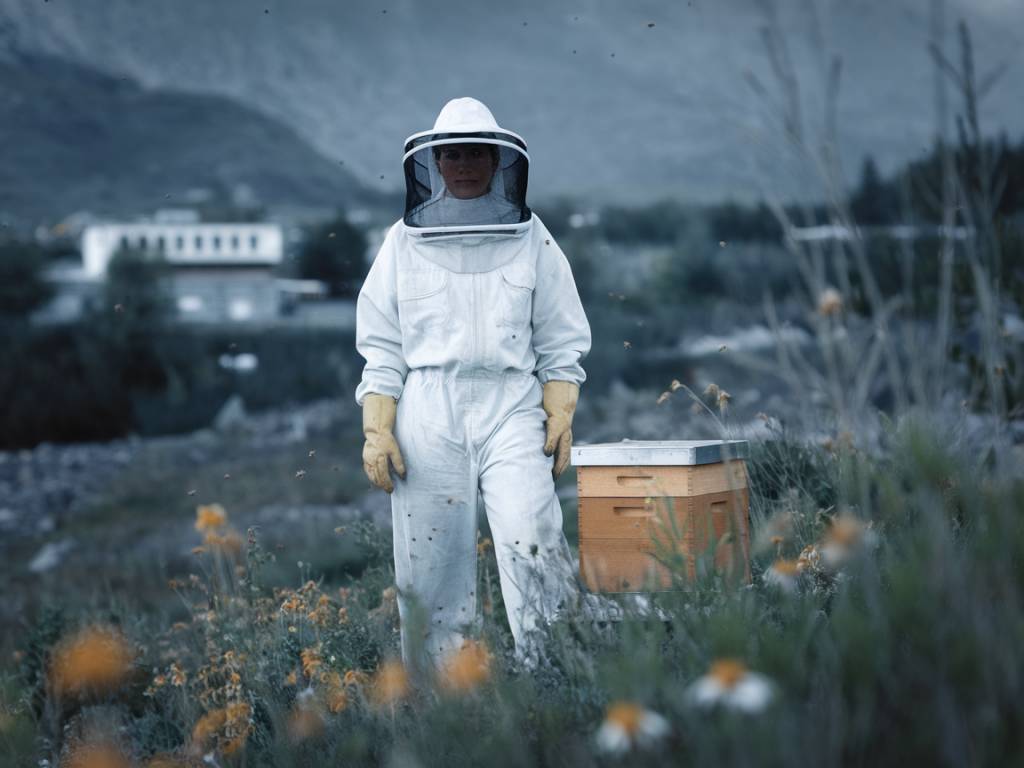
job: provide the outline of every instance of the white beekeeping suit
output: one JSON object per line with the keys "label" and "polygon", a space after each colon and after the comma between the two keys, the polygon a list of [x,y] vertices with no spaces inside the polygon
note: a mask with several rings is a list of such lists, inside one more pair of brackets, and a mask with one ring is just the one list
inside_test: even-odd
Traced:
{"label": "white beekeeping suit", "polygon": [[[541,220],[524,204],[529,159],[523,139],[499,127],[487,107],[475,99],[458,98],[445,105],[432,130],[413,135],[406,143],[407,214],[390,228],[358,296],[356,346],[366,363],[354,397],[361,407],[371,393],[397,399],[393,435],[405,464],[396,468],[392,497],[395,566],[405,662],[421,662],[420,651],[435,662],[458,647],[477,627],[477,503],[481,497],[493,536],[503,598],[518,654],[532,658],[535,630],[578,599],[570,552],[562,530],[562,514],[554,485],[552,456],[545,454],[547,382],[571,382],[576,389],[586,379],[581,363],[591,348],[591,333],[567,259]],[[481,180],[455,178],[463,193],[447,189],[440,168],[447,157],[470,158],[470,148],[494,172],[486,192],[469,198],[464,190]],[[410,626],[416,605],[424,623],[414,631]]]}

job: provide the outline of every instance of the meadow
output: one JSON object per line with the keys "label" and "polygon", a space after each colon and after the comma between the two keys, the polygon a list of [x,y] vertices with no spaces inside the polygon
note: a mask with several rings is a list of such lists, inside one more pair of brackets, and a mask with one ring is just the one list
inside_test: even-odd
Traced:
{"label": "meadow", "polygon": [[[478,542],[482,632],[442,669],[429,673],[401,665],[389,531],[364,518],[273,531],[251,512],[272,499],[275,479],[297,474],[300,446],[259,469],[261,459],[207,466],[204,497],[189,496],[178,474],[162,481],[176,490],[177,530],[193,537],[191,560],[176,565],[125,558],[31,590],[33,607],[5,650],[0,689],[0,745],[10,766],[266,766],[349,765],[428,766],[637,765],[1014,765],[1024,763],[1024,656],[1024,462],[1013,430],[1020,427],[1022,352],[1009,320],[1018,316],[1022,250],[1016,235],[994,216],[995,170],[985,164],[967,33],[962,31],[961,60],[954,66],[966,105],[960,146],[943,148],[946,174],[939,195],[945,230],[916,246],[894,241],[884,279],[856,227],[827,147],[819,158],[801,135],[790,136],[796,154],[820,160],[832,220],[854,235],[827,242],[784,240],[798,285],[788,306],[811,335],[807,346],[788,342],[779,308],[766,292],[763,313],[775,339],[771,357],[737,356],[750,373],[747,381],[703,380],[695,387],[655,379],[638,396],[666,433],[727,438],[751,434],[748,419],[736,416],[743,389],[778,381],[791,408],[784,418],[749,406],[760,426],[747,464],[752,534],[751,581],[712,568],[717,541],[702,555],[696,579],[686,579],[676,551],[662,554],[675,575],[674,589],[649,593],[642,602],[620,596],[621,619],[596,618],[583,604],[547,629],[544,659],[533,669],[515,663],[486,527]],[[341,479],[310,472],[304,501],[341,502],[357,498],[359,433],[353,425],[308,450],[345,457]],[[100,541],[109,522],[141,518],[153,500],[146,479],[110,498],[91,541]],[[559,480],[569,536],[573,536],[572,470]],[[580,416],[597,422],[622,404],[601,399]],[[238,489],[217,480],[249,473],[254,480]],[[784,233],[792,212],[775,205]],[[921,257],[934,267],[914,273]],[[118,587],[102,589],[116,571]]]}

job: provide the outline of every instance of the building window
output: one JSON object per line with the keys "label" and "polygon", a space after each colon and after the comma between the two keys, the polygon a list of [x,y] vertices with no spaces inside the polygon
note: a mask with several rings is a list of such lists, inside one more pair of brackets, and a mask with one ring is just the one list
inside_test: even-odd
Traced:
{"label": "building window", "polygon": [[220,250],[221,240],[220,236],[213,236],[213,250]]}
{"label": "building window", "polygon": [[176,237],[176,248],[178,251],[182,251],[184,247],[184,238],[180,235]]}
{"label": "building window", "polygon": [[203,309],[203,302],[201,297],[193,295],[183,295],[177,298],[177,308],[183,313],[194,313]]}
{"label": "building window", "polygon": [[200,251],[202,250],[202,245],[203,241],[201,235],[196,235],[194,239],[194,246],[195,250]]}
{"label": "building window", "polygon": [[232,250],[237,251],[239,248],[239,238],[236,234],[231,237],[231,244]]}
{"label": "building window", "polygon": [[127,250],[129,247],[129,241],[127,235],[122,235],[120,238],[120,248]]}
{"label": "building window", "polygon": [[230,319],[236,321],[242,321],[250,319],[253,313],[253,306],[250,300],[243,298],[235,298],[230,301],[228,308],[228,314]]}
{"label": "building window", "polygon": [[256,250],[258,247],[258,236],[253,234],[250,238],[250,245],[251,249]]}
{"label": "building window", "polygon": [[165,251],[165,240],[164,236],[159,236],[157,239],[157,247],[159,251]]}

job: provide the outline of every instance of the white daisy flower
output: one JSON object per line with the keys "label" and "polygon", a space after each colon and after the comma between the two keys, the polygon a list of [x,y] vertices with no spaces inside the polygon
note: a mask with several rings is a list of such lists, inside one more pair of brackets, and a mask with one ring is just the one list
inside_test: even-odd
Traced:
{"label": "white daisy flower", "polygon": [[797,560],[778,559],[764,574],[763,579],[765,584],[776,588],[788,594],[793,594],[797,591],[800,569]]}
{"label": "white daisy flower", "polygon": [[866,524],[852,515],[843,514],[833,520],[825,534],[819,549],[823,566],[831,570],[839,570],[850,560],[859,549],[872,549],[878,545],[879,539],[870,522]]}
{"label": "white daisy flower", "polygon": [[761,712],[775,696],[775,686],[766,676],[750,670],[738,659],[725,658],[714,661],[708,672],[689,686],[685,694],[690,703],[699,707],[710,708],[717,705],[751,714]]}
{"label": "white daisy flower", "polygon": [[595,738],[598,748],[603,752],[611,754],[621,754],[636,746],[646,747],[655,743],[668,734],[670,729],[667,720],[658,714],[644,708],[637,703],[618,701],[609,706],[605,719],[596,734]]}

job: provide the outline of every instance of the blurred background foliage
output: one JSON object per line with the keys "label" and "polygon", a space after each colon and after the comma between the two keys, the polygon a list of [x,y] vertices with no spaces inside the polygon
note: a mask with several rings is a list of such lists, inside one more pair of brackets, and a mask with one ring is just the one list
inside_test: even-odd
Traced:
{"label": "blurred background foliage", "polygon": [[[17,240],[0,241],[0,328],[10,364],[0,371],[0,397],[19,406],[3,410],[0,447],[29,447],[43,441],[100,440],[135,432],[141,435],[188,431],[205,425],[232,393],[242,394],[248,408],[259,409],[354,391],[362,365],[350,330],[263,328],[258,331],[176,325],[163,282],[167,265],[140,253],[121,252],[112,264],[101,302],[80,322],[60,327],[35,327],[26,318],[52,295],[42,270],[65,255]],[[692,365],[679,346],[682,336],[697,329],[727,329],[760,321],[766,296],[784,308],[808,299],[797,261],[784,251],[780,221],[765,203],[753,207],[731,202],[703,207],[667,201],[636,208],[607,205],[588,218],[579,212],[579,204],[563,199],[536,208],[571,261],[578,289],[592,325],[595,343],[588,359],[589,391],[600,394],[616,379],[632,386],[683,376]],[[912,163],[891,178],[881,178],[869,158],[850,197],[851,211],[862,230],[868,265],[883,298],[904,300],[906,313],[923,321],[936,315],[940,286],[940,233],[919,232],[910,240],[890,228],[900,222],[922,227],[940,225],[941,162],[937,147],[928,157]],[[1024,202],[1015,184],[1005,182],[1024,161],[1024,146],[1002,138],[977,148],[961,145],[952,155],[964,178],[972,178],[981,153],[1000,176],[993,228],[1001,255],[997,277],[1006,297],[1017,306],[1024,304]],[[289,274],[325,281],[332,297],[354,299],[368,268],[367,235],[340,212],[332,219],[307,228]],[[969,261],[960,255],[953,265],[955,357],[975,369],[980,340],[969,331],[969,319],[978,312]],[[822,279],[830,285],[849,285],[848,309],[863,316],[870,313],[861,272],[852,261],[824,258]],[[258,351],[262,371],[253,380],[215,365],[220,354]],[[824,206],[793,206],[785,211],[793,221],[807,227],[830,223]],[[1015,408],[1020,401],[1020,378],[1014,370],[1005,380]],[[798,311],[783,309],[793,327],[811,329]]]}

